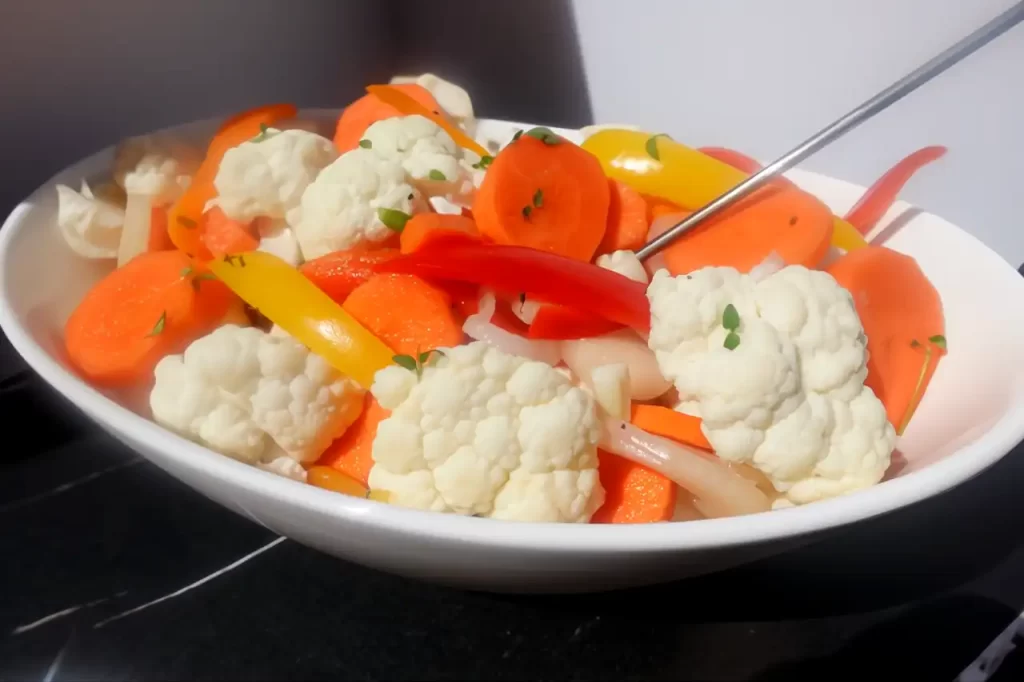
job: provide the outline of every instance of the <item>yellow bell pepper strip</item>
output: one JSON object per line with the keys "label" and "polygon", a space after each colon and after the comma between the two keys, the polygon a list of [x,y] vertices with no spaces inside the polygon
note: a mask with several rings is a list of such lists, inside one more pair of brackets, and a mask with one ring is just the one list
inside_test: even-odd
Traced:
{"label": "yellow bell pepper strip", "polygon": [[290,104],[275,104],[256,108],[232,116],[222,124],[209,144],[206,155],[185,193],[168,211],[168,234],[175,247],[200,261],[211,260],[212,255],[201,239],[201,221],[207,202],[216,196],[216,190],[213,183],[221,161],[227,150],[259,135],[265,127],[277,121],[292,118],[297,114],[297,108]]}
{"label": "yellow bell pepper strip", "polygon": [[377,96],[381,101],[392,106],[404,115],[420,115],[434,122],[448,133],[456,144],[475,153],[482,158],[489,155],[487,150],[449,121],[439,112],[430,110],[398,88],[388,85],[369,85],[366,89],[369,93]]}
{"label": "yellow bell pepper strip", "polygon": [[393,353],[385,344],[356,321],[336,303],[296,269],[285,261],[271,254],[254,251],[211,261],[208,265],[212,272],[242,299],[340,371],[367,389],[371,386],[376,372],[392,363]]}
{"label": "yellow bell pepper strip", "polygon": [[[582,147],[596,156],[608,176],[625,183],[643,194],[659,197],[685,208],[693,210],[705,205],[747,178],[749,174],[700,151],[681,144],[664,135],[652,135],[646,132],[621,129],[604,129],[584,140]],[[866,246],[866,242],[854,227],[841,218],[836,216],[831,245],[848,251]]]}

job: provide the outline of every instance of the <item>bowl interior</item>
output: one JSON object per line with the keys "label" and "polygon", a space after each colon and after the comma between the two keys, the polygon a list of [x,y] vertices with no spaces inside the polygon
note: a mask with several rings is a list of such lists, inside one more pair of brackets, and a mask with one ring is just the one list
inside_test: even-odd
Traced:
{"label": "bowl interior", "polygon": [[[898,447],[907,464],[893,469],[891,479],[868,491],[800,509],[762,515],[766,520],[747,519],[742,526],[735,526],[737,540],[754,532],[782,535],[815,529],[892,509],[951,487],[997,460],[1024,436],[1024,393],[1021,380],[1024,365],[1024,280],[1007,263],[963,230],[939,218],[900,202],[889,211],[878,231],[887,246],[914,256],[941,294],[946,314],[949,355],[942,361],[922,405]],[[77,188],[83,178],[101,177],[108,171],[113,152],[107,149],[64,170],[17,207],[0,233],[0,323],[14,346],[45,379],[99,421],[96,412],[81,404],[87,399],[104,400],[65,372],[61,335],[65,319],[87,289],[112,266],[79,258],[65,246],[56,226],[57,201],[53,185],[60,182]],[[837,214],[848,210],[864,190],[858,185],[798,170],[789,177],[827,203]],[[223,470],[237,473],[243,483],[256,474],[261,486],[288,486],[275,496],[297,500],[303,495],[319,494],[285,480],[263,478],[265,474],[233,463]],[[477,138],[505,142],[524,124],[488,120],[480,121]],[[687,528],[720,522],[716,521],[660,529],[659,544],[686,541]],[[181,134],[202,141],[216,126],[207,120],[175,128]],[[552,542],[567,532],[625,536],[622,528],[578,527],[553,531]],[[437,522],[437,528],[480,528],[473,518]],[[372,512],[379,519],[410,518],[421,513],[390,509]],[[148,429],[113,404],[103,409],[139,429]],[[652,535],[653,529],[633,529],[630,545]],[[303,114],[323,121],[334,116],[334,112],[315,110]],[[360,506],[349,505],[362,513],[382,505]],[[536,525],[529,532],[540,542]],[[168,443],[181,440],[167,434]],[[443,526],[467,522],[473,526]],[[574,131],[560,131],[572,138]]]}

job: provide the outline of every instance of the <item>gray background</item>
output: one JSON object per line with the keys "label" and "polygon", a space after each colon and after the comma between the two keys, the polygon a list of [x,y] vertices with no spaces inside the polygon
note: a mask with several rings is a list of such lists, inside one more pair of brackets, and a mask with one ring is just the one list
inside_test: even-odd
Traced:
{"label": "gray background", "polygon": [[[273,100],[290,100],[303,105],[340,106],[358,95],[365,82],[386,79],[392,72],[432,70],[466,84],[482,114],[571,125],[591,122],[633,122],[695,144],[730,145],[759,156],[776,155],[1006,7],[1012,0],[727,0],[448,0],[432,3],[395,0],[0,0],[0,147],[5,157],[0,206],[9,207],[60,167],[123,136]],[[806,163],[806,167],[867,184],[898,158],[926,144],[947,144],[951,152],[908,187],[904,197],[965,227],[1016,265],[1024,260],[1024,192],[1017,187],[1024,175],[1024,27],[1009,34]]]}

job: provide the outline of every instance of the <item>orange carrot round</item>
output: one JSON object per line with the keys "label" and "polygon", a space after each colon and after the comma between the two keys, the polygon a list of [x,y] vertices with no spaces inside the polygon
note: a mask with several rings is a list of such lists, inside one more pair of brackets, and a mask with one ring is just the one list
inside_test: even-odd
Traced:
{"label": "orange carrot round", "polygon": [[636,250],[644,245],[649,224],[647,204],[641,194],[624,183],[613,179],[609,179],[610,191],[610,198],[606,231],[597,251],[598,255],[609,253],[620,250]]}
{"label": "orange carrot round", "polygon": [[377,248],[357,246],[350,249],[330,253],[305,263],[300,268],[301,272],[337,303],[343,303],[352,291],[365,282],[374,274],[374,266],[387,260],[397,257],[399,253],[398,249]]}
{"label": "orange carrot round", "polygon": [[473,202],[473,214],[480,234],[499,244],[514,244],[559,254],[583,261],[591,260],[606,231],[610,194],[609,184],[597,159],[582,148],[550,133],[538,133],[544,140],[527,132],[505,147],[497,156],[486,174]]}
{"label": "orange carrot round", "polygon": [[900,434],[904,431],[926,390],[941,357],[945,354],[944,318],[940,296],[913,258],[880,246],[869,246],[846,253],[826,269],[852,295],[868,341],[867,346],[869,357],[866,383],[883,403],[890,421]]}
{"label": "orange carrot round", "polygon": [[424,351],[457,345],[463,341],[462,326],[453,311],[450,298],[443,290],[413,275],[391,274],[375,274],[349,294],[342,307],[355,319],[379,338],[396,353],[415,356]]}
{"label": "orange carrot round", "polygon": [[203,243],[214,257],[243,253],[257,249],[260,243],[255,227],[252,222],[242,222],[231,219],[217,205],[202,215],[202,222],[199,229]]}
{"label": "orange carrot round", "polygon": [[712,448],[701,428],[701,422],[699,418],[684,414],[663,406],[634,403],[631,409],[631,423],[635,426],[652,434],[668,438],[690,446],[710,451]]}
{"label": "orange carrot round", "polygon": [[405,225],[400,238],[400,253],[407,254],[425,248],[453,241],[468,241],[479,242],[481,238],[474,221],[462,215],[455,215],[431,213],[422,213],[413,216]]}
{"label": "orange carrot round", "polygon": [[[367,94],[348,105],[342,112],[338,120],[333,141],[339,152],[343,153],[357,147],[367,128],[377,121],[402,115],[397,108],[382,101],[375,94]],[[417,84],[395,84],[391,86],[400,90],[432,111],[440,110],[439,104],[427,89]]]}
{"label": "orange carrot round", "polygon": [[117,387],[144,384],[151,379],[155,365],[165,355],[180,351],[190,342],[213,329],[224,316],[235,297],[221,282],[211,278],[180,251],[171,250],[143,253],[109,274],[88,291],[65,325],[65,344],[69,359],[86,379],[98,385]]}
{"label": "orange carrot round", "polygon": [[221,161],[227,150],[257,136],[261,131],[261,127],[270,125],[277,121],[294,117],[298,111],[293,104],[275,104],[242,112],[228,119],[217,132],[208,146],[206,155],[187,190],[168,212],[167,221],[169,238],[177,248],[202,261],[209,260],[212,256],[202,239],[199,227],[208,201],[217,195],[213,184]]}
{"label": "orange carrot round", "polygon": [[320,457],[318,464],[329,466],[349,476],[365,486],[368,486],[368,477],[374,463],[372,457],[372,446],[379,423],[390,415],[390,411],[380,406],[372,396],[368,394],[363,412],[341,437],[335,440]]}
{"label": "orange carrot round", "polygon": [[685,274],[706,266],[728,266],[746,272],[775,252],[786,264],[816,267],[827,252],[830,244],[833,226],[833,217],[828,207],[812,196],[794,187],[775,185],[763,189],[678,239],[663,252],[666,265],[673,275]]}
{"label": "orange carrot round", "polygon": [[606,495],[604,503],[591,518],[591,523],[609,523],[618,524],[669,521],[672,517],[676,506],[677,487],[671,480],[652,470],[613,454],[598,450],[599,478]]}

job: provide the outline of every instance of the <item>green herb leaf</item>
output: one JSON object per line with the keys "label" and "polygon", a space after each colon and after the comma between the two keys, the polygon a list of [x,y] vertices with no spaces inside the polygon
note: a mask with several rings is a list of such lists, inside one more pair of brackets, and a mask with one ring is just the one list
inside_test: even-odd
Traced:
{"label": "green herb leaf", "polygon": [[947,345],[945,337],[942,335],[932,335],[928,340],[943,351],[947,350]]}
{"label": "green herb leaf", "polygon": [[723,312],[722,326],[729,331],[734,331],[738,330],[740,323],[740,316],[733,304],[728,304]]}
{"label": "green herb leaf", "polygon": [[260,133],[252,139],[252,142],[257,143],[261,142],[268,138],[269,126],[266,124],[260,123]]}
{"label": "green herb leaf", "polygon": [[428,174],[428,179],[435,181],[446,181],[447,179],[443,172],[437,169],[431,169]]}
{"label": "green herb leaf", "polygon": [[543,203],[543,192],[541,189],[537,189],[533,196],[532,201],[534,207],[538,208],[542,207]]}
{"label": "green herb leaf", "polygon": [[394,355],[393,360],[396,364],[410,371],[416,372],[418,369],[418,363],[414,357],[407,355]]}
{"label": "green herb leaf", "polygon": [[522,214],[524,218],[524,219],[528,219],[530,216],[532,212],[532,206],[525,206],[522,210]]}
{"label": "green herb leaf", "polygon": [[366,149],[372,149],[372,141],[368,139],[363,139],[358,142],[359,147]]}
{"label": "green herb leaf", "polygon": [[225,263],[229,265],[233,265],[237,262],[238,266],[245,268],[245,263],[243,255],[236,255],[226,254],[223,259]]}
{"label": "green herb leaf", "polygon": [[180,273],[181,277],[185,278],[189,276],[193,273],[193,266],[189,265],[182,269]]}
{"label": "green herb leaf", "polygon": [[920,348],[922,345],[918,340],[914,339],[913,339],[909,345],[913,348]]}
{"label": "green herb leaf", "polygon": [[666,134],[662,133],[653,135],[646,141],[645,149],[648,155],[652,158],[660,161],[660,153],[657,147],[657,138],[661,137],[665,137],[668,139],[672,139]]}
{"label": "green herb leaf", "polygon": [[522,135],[524,131],[520,129],[513,135],[511,142],[514,142],[518,140]]}
{"label": "green herb leaf", "polygon": [[194,289],[198,291],[200,287],[200,283],[203,281],[213,280],[217,279],[213,273],[209,272],[195,274],[191,279],[191,283]]}
{"label": "green herb leaf", "polygon": [[418,359],[421,367],[426,367],[434,356],[444,356],[443,350],[435,349],[431,349],[433,350],[426,351],[419,354]]}
{"label": "green herb leaf", "polygon": [[479,161],[471,166],[475,169],[481,170],[485,170],[494,162],[494,157],[489,155],[484,155]]}
{"label": "green herb leaf", "polygon": [[396,232],[401,233],[411,216],[404,212],[396,209],[382,208],[378,208],[377,213],[379,220],[388,228]]}
{"label": "green herb leaf", "polygon": [[740,344],[740,336],[736,332],[730,331],[727,335],[724,341],[723,345],[726,349],[731,351],[736,349]]}
{"label": "green herb leaf", "polygon": [[180,215],[176,217],[177,222],[184,227],[190,229],[197,227],[197,222],[187,217]]}
{"label": "green herb leaf", "polygon": [[158,336],[163,332],[166,324],[166,319],[167,313],[164,311],[148,335],[150,337]]}
{"label": "green herb leaf", "polygon": [[546,127],[536,127],[526,132],[526,134],[543,142],[547,145],[555,145],[561,143],[563,139]]}

